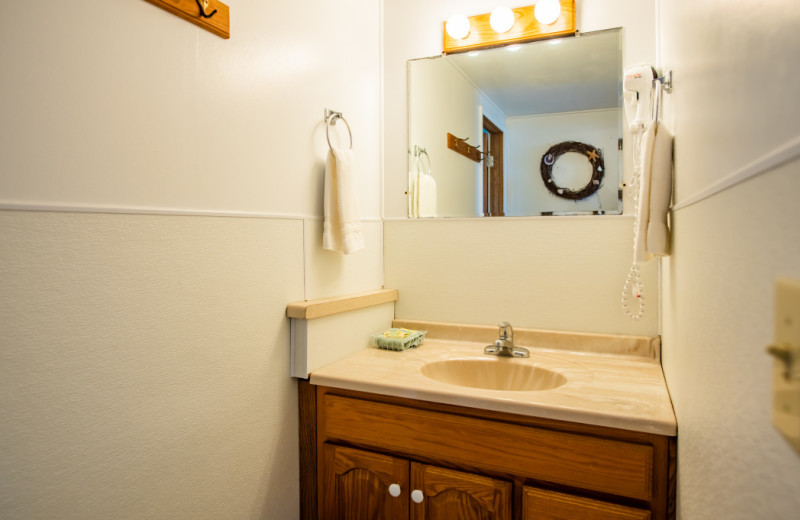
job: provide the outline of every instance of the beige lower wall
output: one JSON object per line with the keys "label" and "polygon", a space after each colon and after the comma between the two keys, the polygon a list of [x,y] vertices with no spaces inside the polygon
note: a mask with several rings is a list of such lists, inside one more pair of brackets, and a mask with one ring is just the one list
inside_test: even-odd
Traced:
{"label": "beige lower wall", "polygon": [[662,362],[679,424],[678,461],[679,517],[688,520],[711,518],[794,518],[800,508],[800,458],[771,424],[773,361],[764,348],[773,341],[774,281],[780,277],[800,278],[800,205],[796,199],[800,189],[800,162],[794,162],[674,213],[674,252],[665,267],[663,287],[665,300]]}
{"label": "beige lower wall", "polygon": [[384,222],[385,286],[399,289],[400,297],[396,309],[397,318],[492,325],[504,320],[515,326],[569,331],[643,335],[658,335],[658,266],[655,260],[642,265],[647,307],[645,317],[635,322],[624,315],[620,305],[622,290],[632,259],[632,219],[624,217],[543,217],[524,219],[456,219],[389,221]]}
{"label": "beige lower wall", "polygon": [[290,519],[298,516],[298,458],[296,386],[289,374],[289,320],[285,318],[285,304],[303,298],[303,220],[0,211],[0,452],[0,515],[5,519],[200,519],[251,518]]}

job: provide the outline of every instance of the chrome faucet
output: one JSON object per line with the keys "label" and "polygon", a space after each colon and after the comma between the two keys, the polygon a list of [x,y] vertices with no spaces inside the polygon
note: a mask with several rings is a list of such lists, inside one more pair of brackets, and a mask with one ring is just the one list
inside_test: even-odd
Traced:
{"label": "chrome faucet", "polygon": [[486,354],[507,357],[514,357],[529,358],[529,351],[525,348],[513,346],[513,327],[507,322],[501,322],[499,325],[499,336],[493,345],[489,345],[484,348],[484,353]]}

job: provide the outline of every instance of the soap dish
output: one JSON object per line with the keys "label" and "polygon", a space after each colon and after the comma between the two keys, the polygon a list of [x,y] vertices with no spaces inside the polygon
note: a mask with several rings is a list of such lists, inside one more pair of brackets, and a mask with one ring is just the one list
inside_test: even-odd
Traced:
{"label": "soap dish", "polygon": [[373,346],[384,349],[397,351],[401,351],[416,347],[422,344],[426,331],[419,331],[402,328],[391,328],[381,333],[376,333],[371,336]]}

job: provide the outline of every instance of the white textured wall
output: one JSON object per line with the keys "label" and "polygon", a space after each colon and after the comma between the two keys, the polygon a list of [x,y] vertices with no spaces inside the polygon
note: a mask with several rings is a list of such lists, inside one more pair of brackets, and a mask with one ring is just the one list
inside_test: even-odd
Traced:
{"label": "white textured wall", "polygon": [[[796,518],[800,509],[800,458],[771,425],[772,361],[763,348],[773,340],[774,279],[785,276],[800,279],[800,161],[779,167],[674,213],[674,251],[664,270],[663,363],[679,424],[678,461],[678,517],[686,520],[709,519]],[[674,71],[675,91],[665,99],[667,122],[676,135],[675,148],[676,201],[679,205],[753,161],[758,164],[779,146],[800,136],[800,73],[796,67],[800,49],[800,6],[795,2],[697,2],[682,0],[660,2],[660,52],[663,67]]]}
{"label": "white textured wall", "polygon": [[302,222],[288,220],[0,211],[0,313],[3,317],[0,344],[0,476],[0,516],[6,519],[293,518],[298,514],[297,400],[294,381],[289,378],[289,324],[285,316],[286,302],[302,299]]}
{"label": "white textured wall", "polygon": [[[626,318],[620,308],[621,287],[631,258],[628,246],[632,220],[624,217],[605,216],[599,217],[449,219],[385,222],[385,253],[386,285],[401,290],[395,313],[399,318],[494,325],[505,320],[519,327],[584,332],[653,335],[658,333],[658,294],[648,294],[648,311],[642,320],[635,322]],[[657,287],[657,264],[649,263],[642,266],[642,278],[647,288]]]}
{"label": "white textured wall", "polygon": [[[289,323],[284,309],[288,302],[381,287],[380,159],[380,3],[358,0],[277,3],[248,0],[231,1],[231,40],[223,40],[142,0],[75,1],[64,7],[45,0],[4,2],[0,25],[0,344],[0,516],[5,519],[62,518],[66,519],[295,518],[298,514],[297,406],[294,381],[289,378]],[[327,145],[322,122],[324,107],[342,111],[352,127],[361,214],[366,221],[367,250],[346,257],[321,250],[322,178]]]}
{"label": "white textured wall", "polygon": [[0,108],[0,155],[6,175],[0,176],[0,203],[82,204],[147,208],[249,212],[299,216],[322,215],[322,175],[327,148],[323,120],[325,107],[343,112],[352,129],[362,215],[379,218],[380,166],[378,3],[362,0],[269,3],[255,0],[231,2],[231,38],[226,41],[142,0],[93,1],[75,0],[68,9],[54,9],[51,0],[33,0],[5,5],[0,28],[0,60],[2,64]]}

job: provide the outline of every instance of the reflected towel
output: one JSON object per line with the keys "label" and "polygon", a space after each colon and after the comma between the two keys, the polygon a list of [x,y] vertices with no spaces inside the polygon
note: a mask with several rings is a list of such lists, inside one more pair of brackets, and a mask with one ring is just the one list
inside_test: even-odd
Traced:
{"label": "reflected towel", "polygon": [[412,158],[410,162],[414,164],[412,166],[409,170],[408,181],[408,214],[409,218],[419,218],[419,202],[418,195],[419,173],[416,162],[416,158]]}
{"label": "reflected towel", "polygon": [[361,222],[359,215],[355,179],[352,172],[353,154],[351,150],[345,150],[331,149],[327,157],[324,184],[324,205],[323,248],[329,250],[350,254],[365,248]]}
{"label": "reflected towel", "polygon": [[436,182],[433,177],[429,174],[420,173],[418,177],[416,189],[417,190],[418,212],[418,216],[423,218],[428,217],[437,217],[437,187]]}

